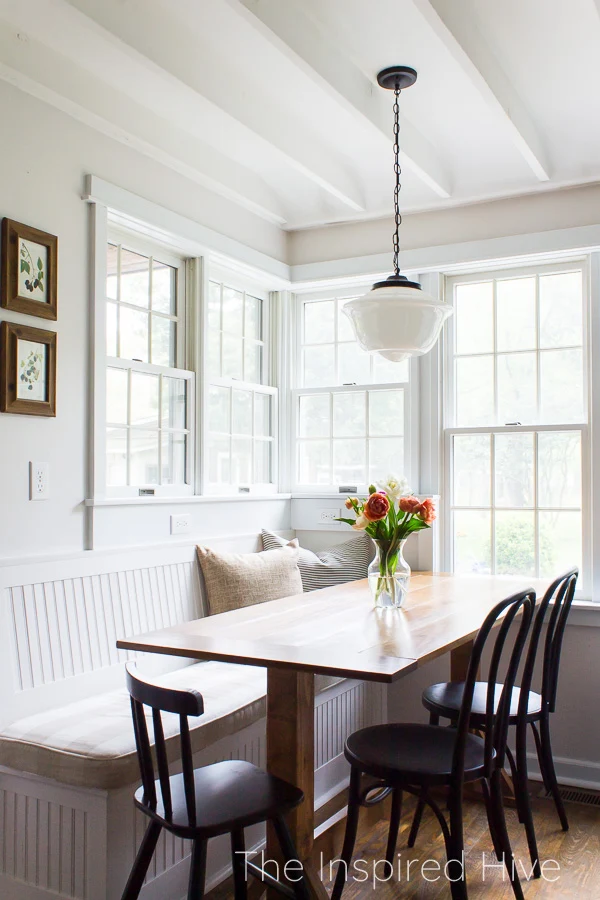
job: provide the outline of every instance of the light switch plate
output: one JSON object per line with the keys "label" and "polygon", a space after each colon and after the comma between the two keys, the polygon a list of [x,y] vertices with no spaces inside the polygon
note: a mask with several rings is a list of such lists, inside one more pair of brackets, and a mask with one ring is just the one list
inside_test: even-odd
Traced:
{"label": "light switch plate", "polygon": [[30,500],[36,501],[45,500],[49,497],[49,464],[46,462],[30,462],[29,466],[30,484]]}

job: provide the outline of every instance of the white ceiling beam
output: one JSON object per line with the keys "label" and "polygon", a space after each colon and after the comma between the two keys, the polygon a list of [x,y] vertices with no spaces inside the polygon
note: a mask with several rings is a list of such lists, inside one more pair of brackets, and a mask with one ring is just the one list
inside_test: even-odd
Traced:
{"label": "white ceiling beam", "polygon": [[[111,84],[162,115],[177,117],[176,123],[181,129],[195,128],[201,123],[209,141],[219,150],[229,156],[232,144],[252,144],[255,151],[271,155],[300,173],[353,211],[358,212],[365,210],[364,197],[351,173],[310,135],[296,136],[290,122],[256,104],[251,107],[238,92],[232,90],[220,47],[210,40],[201,48],[193,31],[182,29],[167,7],[149,1],[143,29],[139,27],[138,6],[119,3],[115,25],[114,4],[81,4],[85,12],[77,8],[80,0],[51,0],[0,0],[0,10],[6,19],[30,36]],[[180,48],[177,56],[169,53],[173,46]],[[117,26],[128,36],[122,39]],[[129,78],[117,80],[126,71]]]}
{"label": "white ceiling beam", "polygon": [[457,0],[413,0],[414,6],[418,9],[434,32],[466,74],[509,133],[514,144],[539,181],[549,181],[551,174],[546,152],[535,126],[525,105],[502,68],[490,47],[486,44],[468,7]]}
{"label": "white ceiling beam", "polygon": [[73,68],[66,60],[36,41],[17,37],[13,28],[0,18],[0,79],[45,102],[84,124],[239,205],[266,220],[278,225],[284,225],[289,216],[276,195],[256,173],[220,155],[210,146],[165,123],[160,117],[124,96],[120,96],[104,83],[80,69],[75,77]]}
{"label": "white ceiling beam", "polygon": [[[372,126],[390,143],[392,135],[391,103],[386,104],[381,90],[347,57],[337,49],[335,36],[325,33],[295,2],[278,0],[227,0],[230,6],[249,21],[258,31],[325,91],[353,115]],[[451,183],[447,172],[433,147],[421,133],[403,115],[402,122],[401,159],[403,167],[411,171],[437,195],[444,198],[451,196]]]}

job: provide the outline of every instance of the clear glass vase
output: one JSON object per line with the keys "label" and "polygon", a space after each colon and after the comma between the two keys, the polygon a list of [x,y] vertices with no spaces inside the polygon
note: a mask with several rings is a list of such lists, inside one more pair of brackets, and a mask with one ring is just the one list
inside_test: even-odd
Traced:
{"label": "clear glass vase", "polygon": [[375,606],[382,608],[399,608],[403,606],[407,591],[411,570],[403,555],[403,551],[406,539],[395,543],[373,540],[376,547],[376,554],[368,569],[368,579],[370,588],[374,598]]}

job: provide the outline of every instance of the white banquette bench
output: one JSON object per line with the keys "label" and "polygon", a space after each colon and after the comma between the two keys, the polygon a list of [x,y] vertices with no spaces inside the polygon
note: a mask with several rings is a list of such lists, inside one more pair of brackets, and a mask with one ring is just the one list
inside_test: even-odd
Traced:
{"label": "white banquette bench", "polygon": [[[265,670],[215,662],[189,663],[173,658],[118,652],[116,638],[171,625],[204,615],[204,603],[193,544],[105,553],[90,552],[48,562],[0,567],[0,897],[15,900],[74,898],[81,900],[119,900],[145,825],[142,814],[135,810],[131,796],[139,781],[128,695],[124,687],[124,660],[136,655],[141,670],[161,675],[169,685],[196,688],[205,699],[205,715],[190,723],[196,764],[237,757],[265,765]],[[317,679],[315,709],[315,803],[319,807],[343,788],[348,775],[342,751],[345,737],[353,730],[386,719],[385,689],[377,684]],[[165,834],[155,854],[142,896],[146,900],[180,900],[186,895],[188,844]],[[228,874],[228,847],[218,838],[210,845],[207,890]],[[236,549],[242,552],[259,549],[259,537]],[[261,845],[263,835],[257,828],[247,845]],[[215,541],[215,549],[235,549]],[[176,745],[171,746],[176,769]]]}

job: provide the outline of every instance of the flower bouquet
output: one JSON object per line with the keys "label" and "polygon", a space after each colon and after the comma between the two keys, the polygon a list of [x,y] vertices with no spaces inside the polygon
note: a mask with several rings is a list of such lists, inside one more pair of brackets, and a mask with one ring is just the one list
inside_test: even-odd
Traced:
{"label": "flower bouquet", "polygon": [[368,580],[377,607],[398,607],[403,606],[411,571],[403,556],[403,548],[410,534],[430,527],[436,517],[434,504],[431,499],[420,500],[412,494],[406,480],[390,477],[385,481],[369,487],[369,496],[365,501],[355,497],[348,497],[344,505],[356,515],[354,519],[341,517],[337,520],[350,524],[356,530],[363,530],[375,541],[376,555],[368,570]]}

